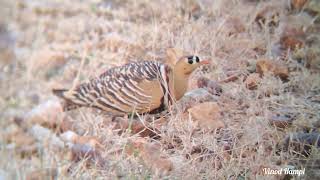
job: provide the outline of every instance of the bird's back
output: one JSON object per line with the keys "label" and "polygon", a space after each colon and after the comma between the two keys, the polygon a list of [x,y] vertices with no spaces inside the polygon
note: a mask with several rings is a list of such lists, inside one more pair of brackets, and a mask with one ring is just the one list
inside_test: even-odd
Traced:
{"label": "bird's back", "polygon": [[158,62],[150,61],[145,61],[141,62],[138,62],[126,64],[127,65],[112,68],[103,73],[98,77],[93,79],[86,83],[81,84],[73,90],[66,91],[54,90],[55,94],[63,98],[65,101],[64,109],[68,110],[84,106],[89,107],[93,107],[116,114],[125,114],[133,112],[142,113],[154,111],[164,106],[170,98],[170,94],[168,84],[171,69],[167,66]]}

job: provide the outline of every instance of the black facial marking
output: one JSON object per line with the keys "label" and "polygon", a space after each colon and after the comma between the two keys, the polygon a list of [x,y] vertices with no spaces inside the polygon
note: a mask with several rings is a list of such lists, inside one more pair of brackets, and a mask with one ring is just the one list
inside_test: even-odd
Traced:
{"label": "black facial marking", "polygon": [[198,56],[195,57],[196,59],[197,64],[200,60]]}
{"label": "black facial marking", "polygon": [[189,64],[193,64],[193,56],[189,56],[187,57],[188,61]]}

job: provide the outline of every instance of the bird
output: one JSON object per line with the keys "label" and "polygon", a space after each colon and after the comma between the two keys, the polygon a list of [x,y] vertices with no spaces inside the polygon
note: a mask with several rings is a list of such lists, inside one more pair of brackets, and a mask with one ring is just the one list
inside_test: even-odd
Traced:
{"label": "bird", "polygon": [[188,80],[193,71],[202,65],[210,64],[210,60],[200,60],[199,56],[191,55],[179,57],[176,63],[172,66],[156,61],[148,61],[132,62],[124,65],[111,68],[102,73],[98,77],[94,78],[87,82],[82,83],[72,89],[52,89],[53,94],[62,99],[62,105],[63,111],[68,111],[80,108],[81,107],[90,107],[95,108],[117,115],[121,115],[133,113],[143,114],[146,113],[153,114],[160,113],[182,97],[187,90]]}

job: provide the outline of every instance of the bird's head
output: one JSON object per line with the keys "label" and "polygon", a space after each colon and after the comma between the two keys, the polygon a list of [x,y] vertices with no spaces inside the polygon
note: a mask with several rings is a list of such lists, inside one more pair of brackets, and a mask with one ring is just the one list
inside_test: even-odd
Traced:
{"label": "bird's head", "polygon": [[198,56],[192,55],[190,56],[185,56],[181,57],[178,61],[174,66],[175,71],[184,74],[182,75],[187,75],[187,76],[191,74],[195,69],[202,65],[206,64],[210,64],[211,63],[207,60],[201,60]]}

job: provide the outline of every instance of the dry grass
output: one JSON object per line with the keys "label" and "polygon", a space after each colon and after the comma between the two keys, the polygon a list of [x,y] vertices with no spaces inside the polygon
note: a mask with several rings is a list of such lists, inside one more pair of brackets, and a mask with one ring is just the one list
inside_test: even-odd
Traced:
{"label": "dry grass", "polygon": [[[263,174],[262,168],[267,167],[275,169],[291,165],[297,169],[306,168],[305,179],[319,176],[319,167],[312,163],[319,162],[320,152],[315,146],[309,157],[294,156],[289,152],[279,151],[278,147],[288,133],[319,131],[320,109],[319,98],[320,86],[319,66],[312,64],[308,69],[307,57],[301,57],[302,64],[297,60],[295,52],[289,50],[289,56],[283,63],[290,68],[289,82],[285,82],[270,74],[264,75],[256,90],[248,90],[242,80],[259,58],[271,58],[275,55],[273,49],[279,41],[283,25],[293,23],[284,19],[290,16],[303,18],[307,21],[292,21],[308,29],[319,29],[319,24],[301,11],[288,12],[288,1],[261,1],[255,2],[235,0],[229,1],[220,0],[212,1],[203,0],[195,1],[145,1],[80,1],[76,0],[66,1],[29,0],[27,1],[3,1],[4,22],[12,38],[15,57],[8,61],[1,59],[0,84],[0,116],[0,138],[5,140],[4,135],[15,128],[12,121],[13,117],[21,117],[35,106],[52,98],[51,89],[58,86],[71,88],[76,79],[84,81],[99,74],[108,68],[131,61],[150,60],[164,61],[166,49],[170,47],[180,48],[187,52],[212,59],[215,65],[207,69],[202,69],[194,73],[192,81],[201,76],[205,76],[218,81],[223,80],[231,75],[239,74],[239,79],[228,83],[221,83],[224,92],[217,101],[223,112],[222,117],[226,127],[214,133],[205,133],[198,129],[191,119],[178,113],[170,116],[166,125],[161,128],[161,139],[147,141],[159,141],[162,152],[167,155],[174,165],[173,171],[165,175],[149,170],[138,157],[128,156],[123,152],[113,153],[138,138],[138,134],[133,135],[128,131],[120,135],[106,122],[110,117],[87,109],[83,109],[68,113],[76,127],[77,134],[97,136],[105,148],[101,155],[108,162],[104,168],[93,165],[86,168],[84,159],[76,164],[66,158],[67,148],[57,149],[54,144],[37,141],[37,153],[33,155],[22,155],[14,151],[14,142],[0,141],[0,175],[12,179],[22,179],[33,170],[57,167],[59,179],[112,179],[116,178],[135,179],[152,179],[161,176],[170,179],[272,179],[284,178],[279,176],[268,176]],[[280,130],[268,124],[268,115],[283,111],[293,114],[295,119],[290,127]],[[271,18],[274,11],[279,16],[280,24],[273,27],[267,25],[259,26],[255,19],[258,13],[268,5],[278,7],[268,11]],[[200,153],[192,153],[197,147],[205,151]],[[305,39],[318,34],[311,31]],[[301,52],[307,52],[308,48],[302,48]],[[190,90],[195,88],[194,84],[190,86]]]}

